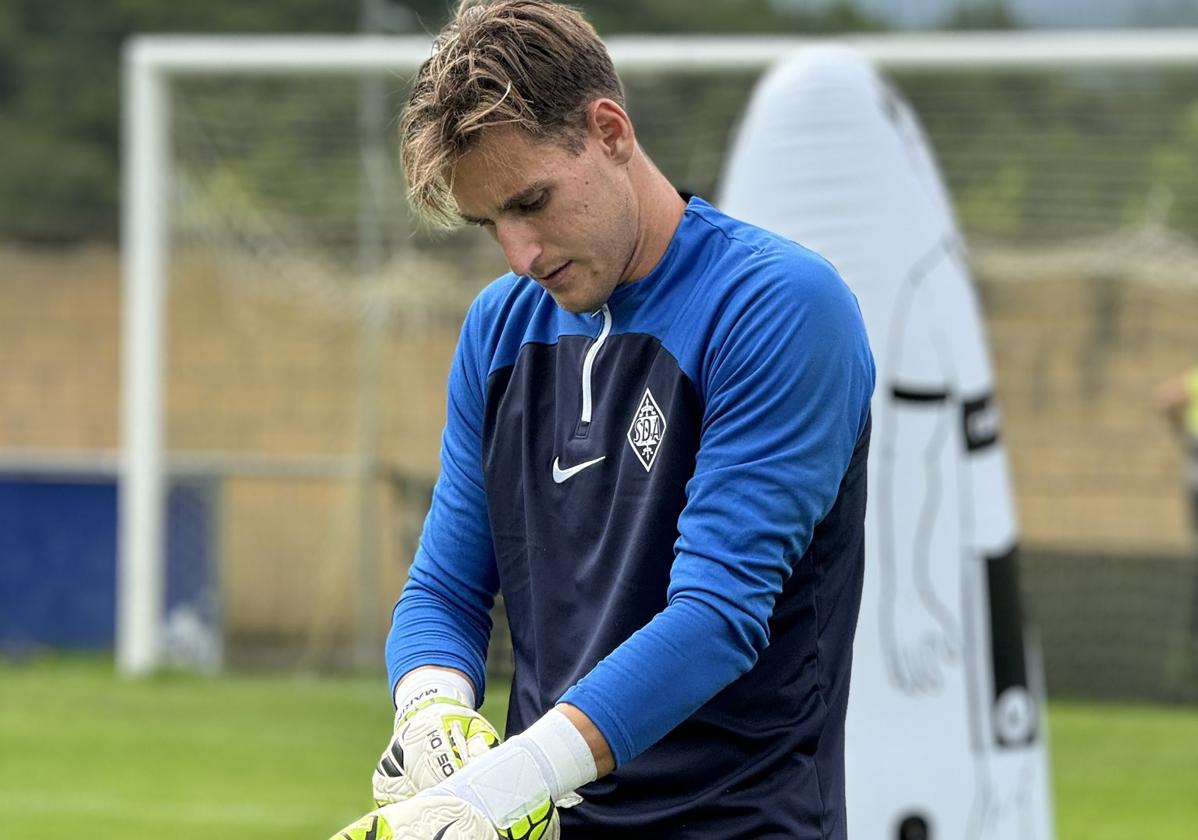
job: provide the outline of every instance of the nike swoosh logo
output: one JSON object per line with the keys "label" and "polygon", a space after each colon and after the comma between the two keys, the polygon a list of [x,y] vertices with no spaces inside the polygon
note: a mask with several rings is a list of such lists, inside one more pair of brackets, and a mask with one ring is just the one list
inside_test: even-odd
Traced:
{"label": "nike swoosh logo", "polygon": [[560,484],[566,481],[575,475],[588,468],[605,460],[606,455],[601,457],[581,463],[566,469],[561,469],[559,465],[559,460],[555,457],[552,467],[554,483]]}
{"label": "nike swoosh logo", "polygon": [[446,833],[458,820],[455,820],[448,824],[443,827],[434,835],[433,840],[442,840],[442,839]]}

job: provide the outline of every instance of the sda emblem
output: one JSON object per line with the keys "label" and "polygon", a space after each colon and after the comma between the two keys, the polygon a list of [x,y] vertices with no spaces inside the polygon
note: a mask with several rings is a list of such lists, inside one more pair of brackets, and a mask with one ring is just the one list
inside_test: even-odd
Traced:
{"label": "sda emblem", "polygon": [[666,429],[666,421],[650,390],[646,389],[627,434],[627,439],[646,471],[651,469]]}

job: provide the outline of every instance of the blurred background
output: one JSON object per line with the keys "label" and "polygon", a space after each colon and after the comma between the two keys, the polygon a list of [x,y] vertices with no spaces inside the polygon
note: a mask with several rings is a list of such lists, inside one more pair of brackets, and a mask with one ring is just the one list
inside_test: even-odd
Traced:
{"label": "blurred background", "polygon": [[[121,260],[122,48],[133,34],[427,34],[441,27],[448,3],[329,0],[181,3],[152,0],[0,0],[0,801],[0,837],[108,837],[168,832],[175,838],[325,836],[369,806],[366,781],[390,722],[381,646],[435,480],[446,376],[462,313],[475,293],[504,267],[495,248],[475,230],[432,237],[408,213],[396,164],[395,121],[410,72],[179,72],[165,84],[167,148],[161,221],[167,268],[163,336],[163,625],[155,676],[122,680],[115,674],[122,435],[122,326],[127,326]],[[1047,676],[1059,838],[1192,837],[1198,811],[1198,564],[1187,496],[1187,452],[1160,411],[1159,386],[1198,362],[1198,64],[1144,61],[1089,67],[938,67],[889,73],[924,122],[965,232],[989,334],[1022,528],[1024,601],[1039,629]],[[948,30],[1172,30],[1198,26],[1197,0],[615,0],[582,4],[601,34],[820,35]],[[698,64],[624,72],[632,115],[646,150],[679,187],[714,198],[738,116],[762,70]],[[492,653],[490,702],[501,701],[510,664],[500,627]]]}

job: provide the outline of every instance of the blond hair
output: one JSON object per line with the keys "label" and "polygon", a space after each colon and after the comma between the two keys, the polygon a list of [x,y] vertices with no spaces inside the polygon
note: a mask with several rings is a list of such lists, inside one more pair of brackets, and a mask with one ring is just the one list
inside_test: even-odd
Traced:
{"label": "blond hair", "polygon": [[452,195],[452,171],[460,159],[475,146],[486,129],[499,126],[516,126],[534,137],[558,143],[575,152],[581,151],[588,105],[597,98],[608,97],[624,106],[623,88],[605,46],[579,9],[542,0],[464,0],[434,42],[433,53],[418,71],[400,124],[401,162],[407,180],[409,201],[418,212],[437,225],[450,226],[462,222]]}

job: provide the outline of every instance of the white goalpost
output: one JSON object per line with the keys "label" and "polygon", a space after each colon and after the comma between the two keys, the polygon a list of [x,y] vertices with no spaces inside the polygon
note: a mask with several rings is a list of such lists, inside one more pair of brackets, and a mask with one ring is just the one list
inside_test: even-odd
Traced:
{"label": "white goalpost", "polygon": [[[376,645],[391,587],[377,564],[378,540],[397,540],[380,509],[380,493],[408,492],[407,477],[435,475],[435,453],[406,451],[409,441],[426,440],[439,415],[403,401],[407,381],[435,396],[449,326],[468,291],[444,267],[457,258],[472,277],[484,259],[460,240],[429,248],[410,225],[371,246],[369,233],[391,217],[363,218],[361,204],[403,202],[397,173],[369,174],[357,124],[330,113],[296,115],[296,123],[255,134],[246,127],[256,112],[279,110],[319,79],[381,76],[398,89],[430,52],[424,37],[143,37],[130,40],[124,53],[122,442],[120,459],[117,666],[126,675],[150,673],[164,662],[168,488],[173,477],[203,475],[243,481],[217,504],[224,510],[249,511],[205,540],[242,558],[236,580],[278,587],[279,596],[234,595],[247,614],[256,609],[277,611],[279,629],[247,620],[246,637],[268,640],[298,631],[291,622],[297,604],[325,605],[320,632],[365,651]],[[836,39],[860,50],[886,71],[936,75],[949,88],[956,73],[1056,72],[1189,74],[1198,64],[1198,31],[900,34]],[[616,66],[627,79],[694,74],[684,92],[731,73],[745,81],[726,96],[735,106],[761,70],[815,40],[796,38],[620,37],[608,41]],[[729,124],[716,116],[711,150],[696,153],[684,145],[690,130],[659,129],[673,172],[710,184],[725,152]],[[217,91],[191,112],[178,107],[177,88],[209,80],[285,78],[297,80],[298,88]],[[1064,231],[1061,242],[1137,223],[1137,204],[1129,199],[1087,228],[1087,197],[1077,194],[1077,228]],[[1002,240],[1017,223],[978,211],[978,235]],[[399,371],[379,360],[413,356],[428,335],[434,358]],[[345,537],[318,550],[322,557],[288,563],[330,528]],[[325,162],[357,195],[333,196],[318,169]],[[197,355],[187,381],[176,377],[179,349],[190,339]],[[964,154],[956,164],[930,125],[931,140],[952,169],[986,165]],[[253,512],[270,510],[281,537],[268,544]],[[292,141],[312,144],[272,162],[263,147]],[[326,93],[314,110],[330,111],[341,99],[358,108],[351,94]],[[311,417],[313,431],[288,433],[286,421]],[[1125,179],[1164,177],[1129,163]],[[353,572],[352,584],[323,567],[336,561]],[[356,151],[330,151],[339,131]],[[205,389],[224,376],[237,378],[227,391]],[[271,216],[270,207],[293,206],[297,218]],[[248,104],[243,118],[230,109],[242,98]],[[182,143],[175,132],[192,132],[197,142]],[[1137,181],[1126,196],[1151,193]],[[277,347],[259,358],[258,341]],[[263,201],[254,190],[279,191]]]}

